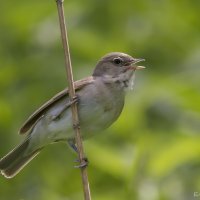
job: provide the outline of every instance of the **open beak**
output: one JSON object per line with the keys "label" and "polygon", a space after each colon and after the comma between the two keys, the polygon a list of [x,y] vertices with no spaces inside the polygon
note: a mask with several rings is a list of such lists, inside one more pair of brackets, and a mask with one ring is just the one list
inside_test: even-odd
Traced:
{"label": "open beak", "polygon": [[130,68],[128,69],[136,70],[140,69],[144,69],[146,67],[142,66],[136,66],[135,64],[142,61],[145,61],[145,59],[140,58],[138,59],[133,59],[130,64]]}

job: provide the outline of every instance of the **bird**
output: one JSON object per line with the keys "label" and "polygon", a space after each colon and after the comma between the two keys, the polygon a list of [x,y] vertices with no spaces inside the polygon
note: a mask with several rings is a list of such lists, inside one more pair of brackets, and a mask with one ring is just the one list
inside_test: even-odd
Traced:
{"label": "bird", "polygon": [[[126,92],[133,88],[135,72],[136,70],[146,68],[135,64],[139,62],[144,61],[144,59],[138,58],[134,58],[127,54],[119,52],[111,52],[102,57],[97,63],[92,75],[74,82],[76,96],[75,100],[77,104],[81,130],[82,138],[86,139],[106,129],[114,123],[118,118],[123,110]],[[26,135],[22,143],[16,147],[6,155],[0,159],[0,171],[3,176],[7,178],[12,178],[22,170],[34,157],[38,155],[43,148],[49,144],[62,141],[67,142],[76,152],[77,150],[74,133],[74,129],[72,120],[71,105],[74,102],[70,100],[68,87],[57,94],[35,111],[25,122],[19,130],[19,134],[23,134]]]}

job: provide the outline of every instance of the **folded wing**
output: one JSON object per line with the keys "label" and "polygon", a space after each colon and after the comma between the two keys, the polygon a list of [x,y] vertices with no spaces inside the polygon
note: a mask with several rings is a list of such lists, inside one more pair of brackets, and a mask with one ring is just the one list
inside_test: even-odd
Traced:
{"label": "folded wing", "polygon": [[[48,101],[45,103],[29,117],[25,122],[20,129],[19,133],[22,134],[26,133],[27,131],[31,129],[31,128],[37,121],[41,116],[45,114],[46,111],[55,104],[62,99],[67,97],[69,95],[69,91],[68,88],[67,88],[57,94]],[[87,85],[93,82],[94,80],[95,79],[91,76],[86,78],[75,82],[74,85],[76,91],[80,89],[86,85]]]}

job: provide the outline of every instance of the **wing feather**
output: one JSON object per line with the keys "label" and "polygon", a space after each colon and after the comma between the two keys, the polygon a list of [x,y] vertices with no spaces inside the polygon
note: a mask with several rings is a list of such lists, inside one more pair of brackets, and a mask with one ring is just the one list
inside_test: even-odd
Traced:
{"label": "wing feather", "polygon": [[[19,131],[19,134],[23,134],[27,132],[27,131],[31,129],[31,128],[37,121],[41,116],[45,114],[46,111],[63,98],[66,98],[69,94],[68,87],[57,94],[48,101],[45,103],[30,116],[25,122],[22,126]],[[76,91],[89,84],[93,82],[94,80],[95,79],[91,76],[86,78],[78,81],[74,82],[74,86]]]}

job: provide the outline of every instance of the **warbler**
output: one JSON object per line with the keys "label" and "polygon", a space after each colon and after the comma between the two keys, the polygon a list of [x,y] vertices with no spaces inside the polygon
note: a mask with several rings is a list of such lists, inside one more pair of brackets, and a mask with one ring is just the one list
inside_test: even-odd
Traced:
{"label": "warbler", "polygon": [[[138,66],[135,64],[145,59],[137,59],[124,53],[116,52],[112,52],[102,57],[98,62],[93,72],[92,76],[79,80],[74,83],[76,94],[76,98],[82,136],[83,139],[87,138],[107,128],[117,120],[124,106],[125,97],[126,91],[133,87],[134,74],[137,69],[143,69],[143,66]],[[26,120],[20,130],[20,134],[26,134],[24,141],[0,160],[0,172],[7,178],[12,178],[47,145],[59,141],[65,141],[76,151],[76,146],[73,128],[72,115],[70,107],[73,102],[70,101],[68,88],[57,94],[38,109]]]}

